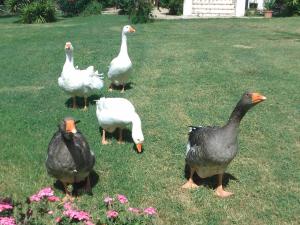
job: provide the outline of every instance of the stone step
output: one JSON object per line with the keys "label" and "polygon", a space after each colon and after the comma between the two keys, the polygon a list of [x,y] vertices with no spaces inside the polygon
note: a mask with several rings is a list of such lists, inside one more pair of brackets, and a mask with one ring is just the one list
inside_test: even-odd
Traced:
{"label": "stone step", "polygon": [[226,14],[210,13],[202,13],[194,14],[194,13],[191,15],[205,18],[208,17],[212,17],[214,18],[219,17],[223,18],[224,17],[234,17],[234,14]]}
{"label": "stone step", "polygon": [[225,4],[235,4],[235,1],[231,0],[193,0],[192,2],[193,6],[195,4],[222,4],[220,5]]}
{"label": "stone step", "polygon": [[231,10],[235,9],[235,5],[231,4],[221,5],[216,5],[204,4],[202,5],[194,5],[193,4],[192,9],[220,9],[229,10],[233,9]]}
{"label": "stone step", "polygon": [[192,9],[192,13],[195,14],[213,14],[211,13],[216,14],[234,14],[235,12],[235,10],[233,9]]}

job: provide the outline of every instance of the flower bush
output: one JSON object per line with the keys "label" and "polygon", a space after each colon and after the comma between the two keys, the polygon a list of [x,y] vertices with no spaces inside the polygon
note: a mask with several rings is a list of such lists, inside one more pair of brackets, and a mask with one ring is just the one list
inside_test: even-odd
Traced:
{"label": "flower bush", "polygon": [[16,223],[14,218],[10,217],[0,217],[0,225],[15,225]]}
{"label": "flower bush", "polygon": [[135,224],[154,224],[157,215],[157,211],[154,207],[142,208],[131,207],[129,201],[125,195],[118,194],[113,197],[108,196],[103,199],[103,203],[99,203],[100,212],[93,212],[93,215],[86,211],[78,209],[74,203],[66,202],[62,204],[61,199],[54,195],[54,191],[50,187],[46,187],[29,197],[24,203],[14,202],[10,198],[2,199],[0,197],[0,225],[32,224],[46,225],[48,224],[67,225],[71,224],[100,225],[104,224],[108,225],[112,224],[116,225]]}
{"label": "flower bush", "polygon": [[104,198],[104,202],[107,210],[106,213],[106,217],[105,224],[153,224],[155,217],[157,214],[156,208],[150,207],[144,209],[131,207],[128,200],[126,196],[119,194],[118,194],[114,197],[112,197],[108,196]]}
{"label": "flower bush", "polygon": [[9,199],[0,199],[0,225],[15,225],[16,223],[15,219],[14,218],[10,216],[12,212],[13,208],[12,204]]}

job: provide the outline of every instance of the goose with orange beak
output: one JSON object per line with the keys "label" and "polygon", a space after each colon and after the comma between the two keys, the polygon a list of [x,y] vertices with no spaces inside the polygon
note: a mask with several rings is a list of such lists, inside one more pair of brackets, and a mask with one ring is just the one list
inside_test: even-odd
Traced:
{"label": "goose with orange beak", "polygon": [[242,96],[231,114],[227,123],[221,127],[212,126],[200,127],[191,126],[188,141],[186,155],[186,165],[189,172],[188,181],[181,188],[194,188],[198,187],[193,180],[194,173],[196,173],[202,178],[210,177],[216,174],[218,178],[216,191],[215,192],[218,197],[227,197],[233,194],[224,190],[222,185],[223,175],[227,167],[237,154],[238,150],[238,144],[237,140],[240,122],[249,109],[266,99],[266,97],[256,92],[245,92]]}
{"label": "goose with orange beak", "polygon": [[126,125],[132,124],[132,138],[136,146],[138,153],[142,152],[142,145],[144,141],[144,137],[142,131],[141,120],[139,116],[136,112],[134,107],[131,102],[126,99],[122,98],[105,98],[103,97],[96,101],[96,113],[99,124],[103,129],[102,138],[102,144],[108,144],[106,137],[106,132],[114,132],[118,127],[119,131],[119,138],[118,142],[121,143],[123,142],[123,137],[122,130]]}
{"label": "goose with orange beak", "polygon": [[88,96],[92,94],[100,91],[104,85],[103,74],[99,74],[97,70],[96,71],[92,65],[87,68],[82,70],[74,67],[74,62],[73,51],[74,49],[71,42],[66,42],[65,46],[66,60],[61,74],[58,79],[58,83],[59,87],[67,93],[72,96],[73,102],[73,108],[77,108],[76,97],[84,97],[84,110],[87,110],[88,100]]}
{"label": "goose with orange beak", "polygon": [[90,184],[89,175],[92,170],[95,163],[95,158],[94,154],[90,149],[88,144],[85,138],[77,128],[76,125],[79,121],[75,121],[72,117],[66,117],[59,125],[59,129],[53,136],[49,144],[46,162],[46,168],[49,175],[53,177],[62,182],[66,193],[66,200],[71,199],[71,194],[68,190],[67,185],[77,183],[85,180],[86,182],[85,189],[87,192],[91,192],[91,188]]}
{"label": "goose with orange beak", "polygon": [[114,58],[111,62],[109,66],[108,77],[111,81],[111,83],[109,87],[109,91],[112,91],[113,85],[120,86],[122,87],[121,93],[125,91],[125,85],[128,80],[132,67],[132,63],[129,57],[127,49],[127,34],[136,32],[134,31],[136,30],[129,25],[127,25],[123,27],[122,32],[122,38],[121,47],[118,56]]}

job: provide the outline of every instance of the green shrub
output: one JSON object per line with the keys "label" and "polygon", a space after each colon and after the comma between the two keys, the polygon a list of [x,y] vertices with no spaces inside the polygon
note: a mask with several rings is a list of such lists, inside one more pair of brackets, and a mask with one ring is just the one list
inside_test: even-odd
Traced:
{"label": "green shrub", "polygon": [[282,16],[291,16],[300,15],[300,0],[276,0],[275,9],[277,11],[278,11],[277,15]]}
{"label": "green shrub", "polygon": [[129,15],[132,23],[145,23],[151,21],[152,17],[151,12],[153,7],[150,1],[151,0],[139,0],[135,1],[135,7],[132,7],[130,10]]}
{"label": "green shrub", "polygon": [[132,9],[135,5],[134,1],[136,0],[116,0],[117,7],[120,9],[119,14],[124,15],[129,15]]}
{"label": "green shrub", "polygon": [[150,0],[120,0],[117,2],[118,6],[121,10],[119,13],[122,14],[129,15],[129,17],[132,23],[144,23],[148,22],[152,20],[152,16],[151,13],[153,6]]}
{"label": "green shrub", "polygon": [[52,22],[56,20],[55,15],[55,8],[53,2],[49,0],[40,0],[24,5],[21,9],[21,21],[24,23],[41,23]]}
{"label": "green shrub", "polygon": [[82,12],[84,11],[87,6],[91,1],[92,0],[57,0],[57,3],[60,9],[66,17],[67,16],[74,16],[78,15]]}
{"label": "green shrub", "polygon": [[93,1],[89,3],[81,14],[81,15],[86,16],[93,15],[97,15],[101,14],[102,9],[102,5],[98,2],[94,0],[95,1]]}
{"label": "green shrub", "polygon": [[168,8],[169,2],[169,0],[159,0],[159,6],[163,8]]}
{"label": "green shrub", "polygon": [[102,8],[109,7],[115,7],[117,4],[117,0],[99,0],[99,3],[104,7]]}
{"label": "green shrub", "polygon": [[286,0],[284,1],[287,6],[288,9],[290,13],[290,15],[300,15],[300,0]]}
{"label": "green shrub", "polygon": [[168,6],[169,10],[169,14],[174,15],[181,15],[183,12],[183,0],[169,0]]}
{"label": "green shrub", "polygon": [[15,14],[16,13],[20,13],[22,7],[26,5],[27,4],[29,4],[33,1],[31,0],[5,0],[4,2],[6,6],[6,7],[10,12]]}

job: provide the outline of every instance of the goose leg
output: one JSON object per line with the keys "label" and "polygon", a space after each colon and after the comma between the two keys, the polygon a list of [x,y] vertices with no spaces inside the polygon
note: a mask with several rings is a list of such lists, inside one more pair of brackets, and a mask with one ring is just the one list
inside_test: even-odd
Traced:
{"label": "goose leg", "polygon": [[123,136],[122,138],[123,134],[122,130],[123,129],[119,128],[119,138],[118,143],[121,144],[123,143]]}
{"label": "goose leg", "polygon": [[191,189],[199,187],[197,186],[199,185],[195,184],[192,178],[195,171],[194,167],[193,169],[192,167],[190,172],[190,176],[189,180],[181,187],[185,189]]}
{"label": "goose leg", "polygon": [[68,189],[68,185],[67,184],[63,182],[63,184],[66,195],[62,200],[64,202],[68,202],[69,201],[73,202],[74,201],[74,197],[72,197],[72,195]]}
{"label": "goose leg", "polygon": [[102,137],[102,144],[104,145],[108,144],[108,140],[107,142],[106,138],[105,134],[106,136],[106,132],[103,128]]}
{"label": "goose leg", "polygon": [[91,195],[92,191],[90,181],[90,177],[89,175],[86,179],[85,190],[86,193],[90,193]]}
{"label": "goose leg", "polygon": [[223,174],[218,174],[218,187],[217,187],[215,192],[217,196],[223,198],[228,197],[232,195],[234,194],[231,192],[227,192],[223,189],[222,182],[223,178]]}
{"label": "goose leg", "polygon": [[84,97],[84,107],[83,111],[86,111],[87,109],[87,97]]}
{"label": "goose leg", "polygon": [[122,83],[122,88],[121,93],[124,93],[125,91],[125,85],[126,84]]}
{"label": "goose leg", "polygon": [[71,97],[73,98],[73,109],[77,108],[76,100],[76,96]]}
{"label": "goose leg", "polygon": [[109,90],[107,91],[112,92],[113,88],[113,84],[111,83],[109,87]]}

